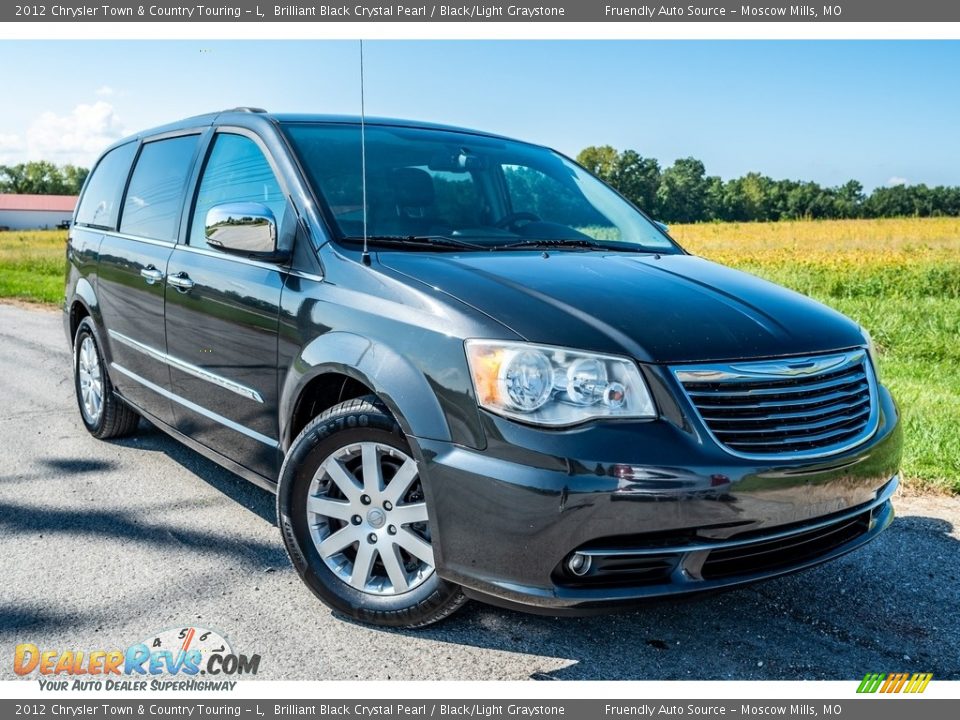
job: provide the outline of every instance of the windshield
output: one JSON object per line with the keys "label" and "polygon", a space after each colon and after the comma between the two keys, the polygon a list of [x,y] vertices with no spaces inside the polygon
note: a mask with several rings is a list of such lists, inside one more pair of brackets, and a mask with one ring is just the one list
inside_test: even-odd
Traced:
{"label": "windshield", "polygon": [[[458,241],[457,247],[523,247],[538,243],[657,252],[675,252],[679,250],[660,229],[615,192],[571,161],[548,149],[508,140],[440,130],[374,125],[366,125],[367,236],[373,239],[399,240],[415,238]],[[364,235],[363,190],[360,125],[288,123],[283,126],[311,182],[344,239],[360,238]]]}

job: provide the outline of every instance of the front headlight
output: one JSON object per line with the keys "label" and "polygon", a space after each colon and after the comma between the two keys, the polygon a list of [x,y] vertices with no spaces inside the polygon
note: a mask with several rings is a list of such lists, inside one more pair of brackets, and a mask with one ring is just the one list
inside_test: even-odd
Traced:
{"label": "front headlight", "polygon": [[535,424],[553,426],[567,426],[595,418],[649,418],[657,416],[653,401],[635,363],[624,358],[527,343],[486,340],[466,340],[465,345],[468,362],[479,405],[497,414]]}

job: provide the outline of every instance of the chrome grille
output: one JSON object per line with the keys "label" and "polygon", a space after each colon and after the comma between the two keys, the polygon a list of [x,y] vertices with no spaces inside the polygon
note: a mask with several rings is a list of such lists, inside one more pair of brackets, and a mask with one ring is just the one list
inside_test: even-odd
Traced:
{"label": "chrome grille", "polygon": [[864,349],[839,354],[779,360],[675,367],[673,371],[712,436],[731,453],[746,457],[815,457],[842,451],[863,442],[877,429],[876,385],[871,364]]}

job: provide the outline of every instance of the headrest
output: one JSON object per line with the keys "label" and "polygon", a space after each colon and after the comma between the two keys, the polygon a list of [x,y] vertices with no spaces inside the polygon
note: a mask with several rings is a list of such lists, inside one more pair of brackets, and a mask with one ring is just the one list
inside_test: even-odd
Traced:
{"label": "headrest", "polygon": [[433,205],[435,198],[435,192],[432,178],[429,173],[420,168],[400,168],[393,171],[394,180],[397,196],[397,202],[400,207],[425,207]]}

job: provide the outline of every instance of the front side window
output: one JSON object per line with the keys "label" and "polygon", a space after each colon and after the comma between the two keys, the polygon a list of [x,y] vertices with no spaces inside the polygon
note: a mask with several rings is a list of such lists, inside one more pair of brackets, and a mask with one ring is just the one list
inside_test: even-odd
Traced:
{"label": "front side window", "polygon": [[[571,161],[548,149],[505,139],[444,130],[392,126],[368,125],[366,129],[366,233],[370,238],[411,239],[427,236],[459,239],[481,247],[523,245],[530,241],[570,242],[622,249],[668,252],[681,252],[659,228],[618,194]],[[360,127],[350,124],[288,123],[283,126],[318,196],[324,201],[335,225],[344,239],[358,238],[365,232]]]}
{"label": "front side window", "polygon": [[282,222],[286,204],[286,199],[269,163],[257,143],[248,137],[226,133],[217,134],[204,170],[197,194],[188,243],[196,247],[206,247],[205,226],[206,216],[210,209],[218,205],[236,203],[259,203],[271,210],[278,225]]}
{"label": "front side window", "polygon": [[168,241],[176,240],[184,192],[199,139],[199,135],[189,135],[145,143],[137,160],[123,206],[120,223],[120,231],[135,236]]}
{"label": "front side window", "polygon": [[78,224],[109,230],[115,230],[120,206],[120,201],[137,145],[134,141],[111,150],[98,162],[87,184],[77,211],[76,220]]}

